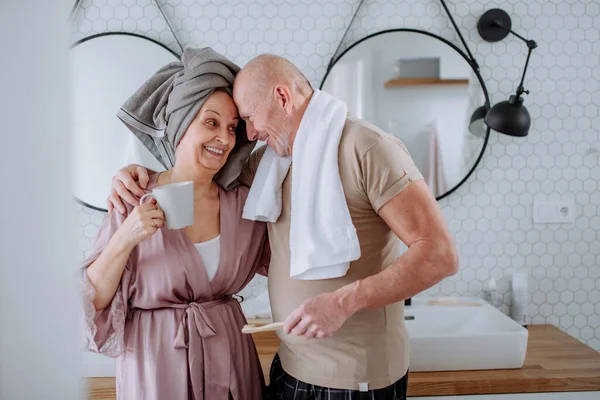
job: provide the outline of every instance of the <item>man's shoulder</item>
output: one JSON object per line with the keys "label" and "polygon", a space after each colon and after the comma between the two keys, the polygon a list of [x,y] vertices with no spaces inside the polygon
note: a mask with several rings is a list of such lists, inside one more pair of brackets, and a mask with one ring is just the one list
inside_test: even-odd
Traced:
{"label": "man's shoulder", "polygon": [[[348,114],[340,141],[340,158],[347,158],[356,160],[360,160],[371,148],[385,138],[391,136],[375,125],[352,115]],[[357,157],[346,157],[354,155]]]}

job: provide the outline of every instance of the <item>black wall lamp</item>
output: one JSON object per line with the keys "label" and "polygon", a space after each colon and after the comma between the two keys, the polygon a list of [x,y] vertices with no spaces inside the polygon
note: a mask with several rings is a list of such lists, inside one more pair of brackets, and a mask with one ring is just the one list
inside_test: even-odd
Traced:
{"label": "black wall lamp", "polygon": [[533,40],[529,40],[512,31],[512,23],[509,15],[504,11],[500,9],[491,9],[484,13],[478,21],[477,28],[480,35],[483,39],[489,42],[496,42],[502,40],[510,33],[522,40],[527,44],[528,52],[526,61],[521,80],[515,94],[510,96],[508,100],[500,102],[495,105],[488,111],[485,106],[478,108],[471,117],[469,128],[474,133],[481,125],[483,121],[489,127],[494,130],[511,136],[522,137],[527,136],[531,125],[531,120],[529,112],[523,104],[523,94],[529,94],[529,91],[524,89],[524,80],[532,50],[537,47],[537,43]]}
{"label": "black wall lamp", "polygon": [[[535,41],[526,39],[513,31],[511,18],[506,12],[500,9],[492,9],[485,12],[480,18],[477,25],[478,31],[481,37],[488,42],[496,42],[505,38],[509,33],[514,35],[525,42],[529,49],[521,80],[515,94],[510,96],[508,100],[499,103],[490,108],[489,102],[475,109],[470,119],[469,130],[473,135],[482,137],[486,136],[488,128],[507,135],[519,137],[527,136],[531,123],[530,115],[523,103],[523,94],[528,94],[523,85],[531,53],[538,46]],[[444,0],[440,1],[469,56],[472,67],[479,72],[479,65],[472,54]]]}

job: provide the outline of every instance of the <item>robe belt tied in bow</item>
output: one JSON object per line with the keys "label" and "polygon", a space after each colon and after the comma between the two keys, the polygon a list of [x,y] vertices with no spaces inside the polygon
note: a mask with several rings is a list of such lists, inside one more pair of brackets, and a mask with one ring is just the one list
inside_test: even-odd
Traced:
{"label": "robe belt tied in bow", "polygon": [[196,399],[204,399],[204,386],[211,385],[209,392],[222,394],[223,398],[227,399],[229,395],[231,368],[231,361],[228,356],[225,360],[220,350],[224,347],[229,347],[228,336],[224,333],[219,335],[206,311],[206,309],[236,301],[233,297],[229,296],[220,299],[203,302],[193,302],[186,304],[172,304],[173,308],[186,309],[180,322],[174,342],[174,348],[188,348],[189,375],[191,388]]}

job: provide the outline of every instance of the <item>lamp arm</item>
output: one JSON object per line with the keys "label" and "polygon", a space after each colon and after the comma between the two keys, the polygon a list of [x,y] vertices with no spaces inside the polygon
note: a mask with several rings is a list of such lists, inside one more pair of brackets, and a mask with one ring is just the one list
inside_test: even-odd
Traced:
{"label": "lamp arm", "polygon": [[526,91],[523,86],[524,82],[525,75],[527,70],[531,54],[533,49],[537,48],[537,43],[533,40],[529,40],[518,34],[504,25],[501,20],[497,20],[493,22],[493,26],[504,29],[510,33],[523,41],[527,44],[528,48],[528,52],[525,65],[519,86],[516,93],[518,98],[524,93],[529,94],[529,91]]}
{"label": "lamp arm", "polygon": [[501,28],[507,31],[517,37],[523,41],[527,43],[528,41],[527,39],[520,35],[515,32],[509,28],[505,26],[501,20],[496,20],[492,22],[492,25],[495,27]]}
{"label": "lamp arm", "polygon": [[518,98],[519,97],[524,93],[529,94],[529,91],[524,89],[523,85],[525,76],[528,66],[531,54],[534,48],[530,47],[529,48],[523,72],[519,86],[518,86],[516,94]]}
{"label": "lamp arm", "polygon": [[500,20],[497,20],[493,22],[493,26],[504,29],[505,30],[512,34],[520,39],[525,42],[530,50],[537,48],[537,43],[533,40],[529,40],[518,34],[512,30],[506,27]]}

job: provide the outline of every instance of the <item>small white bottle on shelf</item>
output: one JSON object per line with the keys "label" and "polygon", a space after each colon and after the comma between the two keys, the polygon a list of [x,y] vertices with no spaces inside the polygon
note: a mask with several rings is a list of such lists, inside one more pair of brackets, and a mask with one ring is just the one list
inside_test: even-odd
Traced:
{"label": "small white bottle on shelf", "polygon": [[493,277],[487,282],[486,286],[483,291],[483,298],[486,302],[495,307],[497,306],[497,285],[495,280]]}
{"label": "small white bottle on shelf", "polygon": [[511,318],[521,325],[526,327],[529,319],[528,312],[529,299],[528,278],[526,274],[521,272],[514,272],[512,280],[512,295]]}

